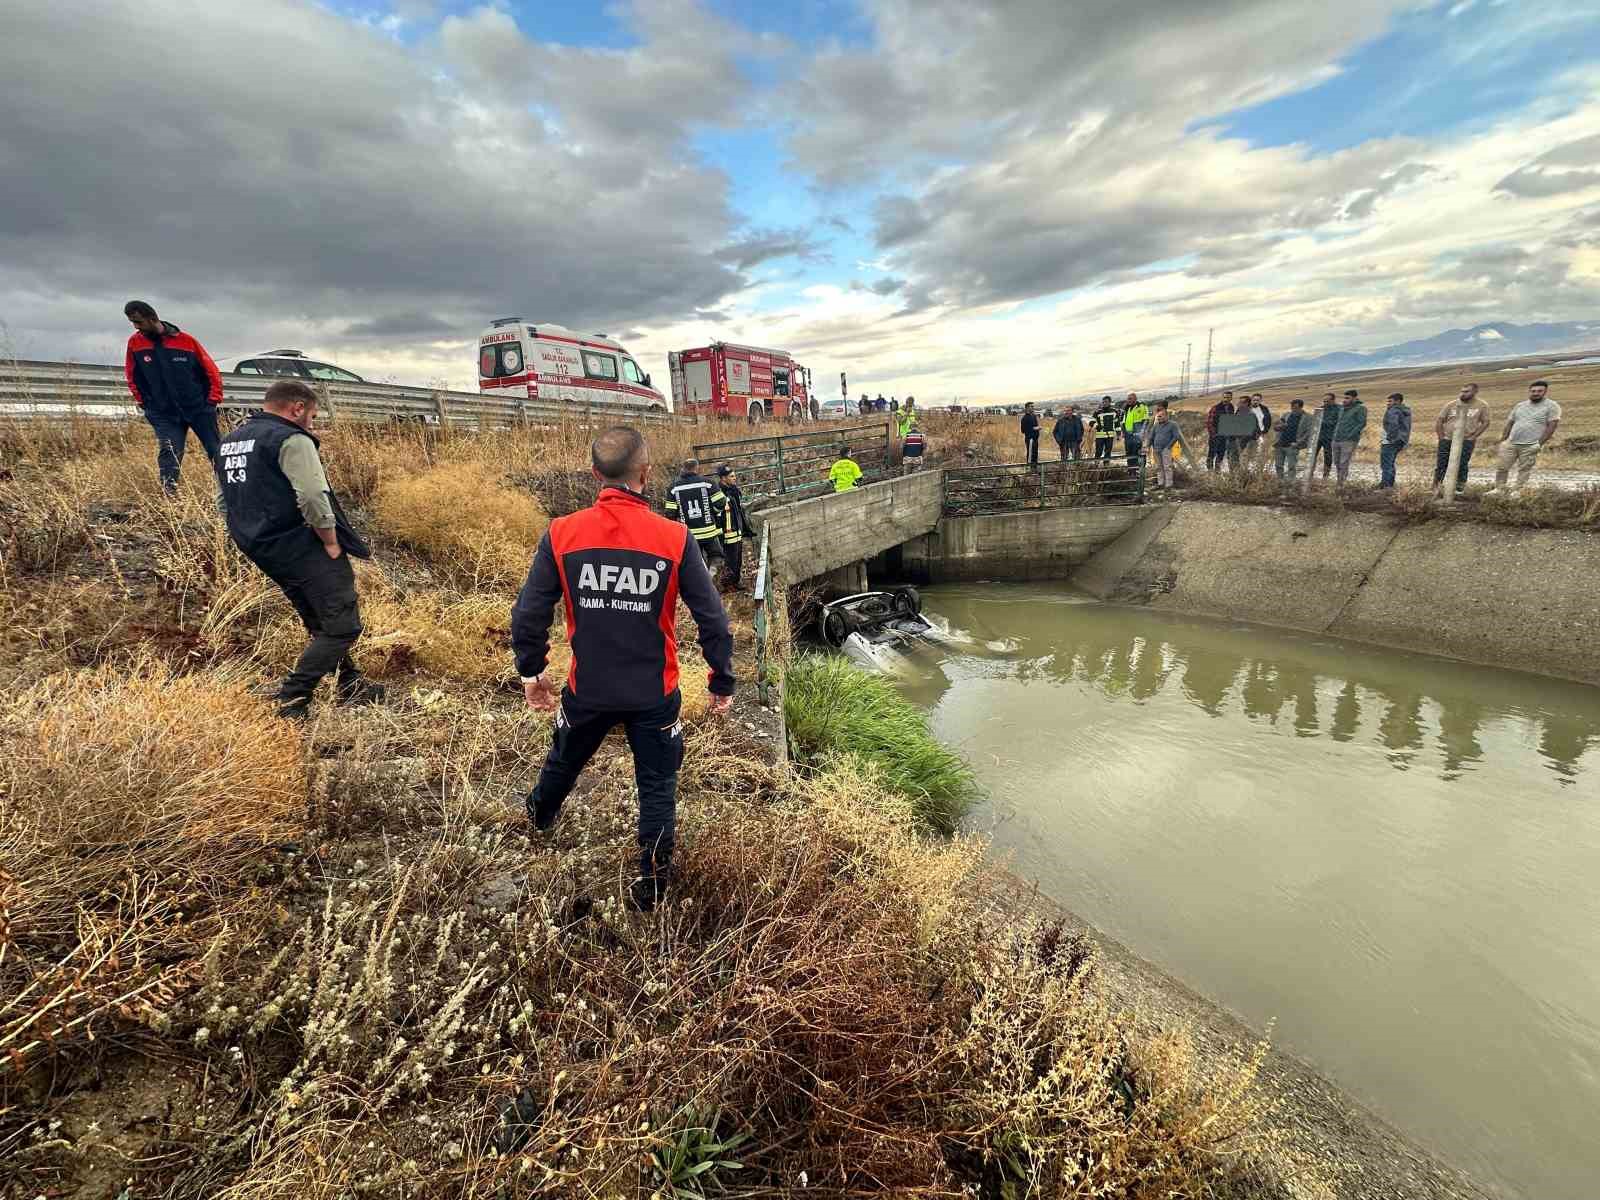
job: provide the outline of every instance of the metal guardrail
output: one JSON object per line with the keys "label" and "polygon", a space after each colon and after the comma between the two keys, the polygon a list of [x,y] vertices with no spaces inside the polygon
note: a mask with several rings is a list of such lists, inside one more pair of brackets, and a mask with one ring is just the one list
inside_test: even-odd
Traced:
{"label": "metal guardrail", "polygon": [[754,607],[754,627],[756,658],[756,681],[759,699],[763,706],[770,706],[773,681],[768,669],[767,650],[770,634],[770,622],[767,609],[771,587],[770,564],[770,526],[763,525],[759,548],[758,566],[753,593]]}
{"label": "metal guardrail", "polygon": [[[327,419],[372,422],[410,420],[452,426],[491,428],[531,424],[625,420],[652,423],[696,423],[695,419],[628,405],[601,405],[530,399],[524,395],[463,392],[382,384],[311,380],[321,396]],[[120,419],[136,416],[121,367],[13,360],[0,362],[0,419],[59,420],[75,416],[94,419]],[[277,377],[223,374],[224,409],[242,412],[259,408],[266,389]]]}
{"label": "metal guardrail", "polygon": [[1136,465],[1129,465],[1122,454],[1111,460],[1084,460],[947,468],[943,472],[943,514],[948,517],[983,515],[1032,509],[1144,503],[1146,459],[1141,453]]}
{"label": "metal guardrail", "polygon": [[896,444],[891,432],[893,421],[886,420],[852,425],[823,423],[804,432],[697,445],[693,448],[706,473],[725,462],[737,472],[743,492],[751,499],[783,496],[787,501],[827,492],[831,486],[826,477],[827,470],[838,457],[840,447],[847,447],[864,474],[863,483],[887,476]]}

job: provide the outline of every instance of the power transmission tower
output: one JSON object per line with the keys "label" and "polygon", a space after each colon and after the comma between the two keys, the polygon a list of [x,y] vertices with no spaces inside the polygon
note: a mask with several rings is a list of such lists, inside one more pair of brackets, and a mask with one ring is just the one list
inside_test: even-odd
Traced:
{"label": "power transmission tower", "polygon": [[1187,343],[1185,357],[1182,372],[1182,380],[1180,386],[1180,398],[1187,398],[1189,393],[1191,373],[1192,343]]}
{"label": "power transmission tower", "polygon": [[1214,334],[1214,327],[1208,331],[1208,339],[1204,372],[1203,394],[1209,394],[1211,386],[1212,353]]}

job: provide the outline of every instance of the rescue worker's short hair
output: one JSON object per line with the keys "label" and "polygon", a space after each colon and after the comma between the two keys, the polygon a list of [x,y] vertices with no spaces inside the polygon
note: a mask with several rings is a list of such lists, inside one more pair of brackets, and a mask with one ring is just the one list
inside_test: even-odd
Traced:
{"label": "rescue worker's short hair", "polygon": [[683,469],[692,472],[696,470],[700,464],[698,459],[694,457],[688,457],[683,460]]}
{"label": "rescue worker's short hair", "polygon": [[314,389],[306,383],[291,379],[279,379],[269,385],[263,396],[263,403],[270,407],[282,406],[286,407],[295,403],[318,404],[319,398]]}
{"label": "rescue worker's short hair", "polygon": [[1303,408],[1305,403],[1304,399],[1296,398],[1291,401],[1291,407],[1298,408]]}
{"label": "rescue worker's short hair", "polygon": [[1395,392],[1388,395],[1387,399],[1392,400],[1404,400],[1403,393]]}
{"label": "rescue worker's short hair", "polygon": [[626,479],[637,470],[646,451],[646,440],[641,432],[631,426],[619,425],[605,429],[592,441],[591,458],[594,469],[605,480],[614,482]]}
{"label": "rescue worker's short hair", "polygon": [[148,302],[141,300],[131,300],[124,305],[125,316],[129,318],[140,317],[151,319],[157,319],[158,315],[154,309]]}
{"label": "rescue worker's short hair", "polygon": [[1344,397],[1357,398],[1359,394],[1357,389],[1347,389],[1344,393]]}
{"label": "rescue worker's short hair", "polygon": [[1533,387],[1543,387],[1548,389],[1549,385],[1547,381],[1543,380],[1536,380],[1528,386]]}

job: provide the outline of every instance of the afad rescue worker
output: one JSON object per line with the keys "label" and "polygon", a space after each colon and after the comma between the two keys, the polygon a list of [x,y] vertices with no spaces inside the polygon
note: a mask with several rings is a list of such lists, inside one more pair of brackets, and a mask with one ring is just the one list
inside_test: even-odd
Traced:
{"label": "afad rescue worker", "polygon": [[858,486],[863,474],[862,469],[851,457],[849,448],[842,445],[839,449],[839,456],[828,470],[828,479],[832,483],[835,493],[846,492]]}
{"label": "afad rescue worker", "polygon": [[124,313],[135,329],[126,346],[125,375],[134,401],[152,427],[158,443],[157,461],[161,484],[170,495],[176,489],[188,433],[191,429],[211,462],[215,464],[220,440],[216,410],[223,400],[222,380],[216,365],[199,341],[170,322],[162,321],[149,303],[136,299],[125,304]]}
{"label": "afad rescue worker", "polygon": [[667,513],[687,526],[708,567],[713,560],[723,558],[722,533],[726,518],[725,514],[726,498],[716,484],[698,474],[699,461],[691,458],[684,461],[680,475],[671,485],[664,507]]}
{"label": "afad rescue worker", "polygon": [[719,465],[716,473],[719,487],[725,498],[725,520],[722,540],[725,558],[724,584],[731,590],[741,590],[742,556],[745,538],[754,536],[755,531],[749,524],[735,470],[730,464]]}
{"label": "afad rescue worker", "polygon": [[1095,444],[1095,459],[1109,460],[1113,453],[1115,436],[1121,422],[1116,408],[1110,396],[1103,397],[1100,407],[1094,412],[1093,421]]}
{"label": "afad rescue worker", "polygon": [[238,548],[282,589],[312,637],[293,671],[284,679],[276,696],[280,716],[299,719],[307,716],[314,690],[325,675],[336,673],[336,700],[344,705],[382,700],[385,689],[361,676],[348,652],[362,631],[351,556],[367,559],[371,550],[349,524],[321,466],[318,441],[311,431],[319,399],[308,384],[288,379],[273,382],[265,392],[262,409],[234,431],[218,450],[217,473],[229,533]]}
{"label": "afad rescue worker", "polygon": [[[732,631],[705,562],[681,524],[652,513],[644,493],[650,467],[647,442],[636,429],[618,426],[604,431],[592,444],[593,473],[602,486],[595,505],[553,521],[538,546],[529,574],[512,610],[511,639],[527,702],[535,710],[556,712],[552,746],[526,805],[537,830],[550,830],[579,775],[614,725],[623,724],[634,762],[639,799],[639,875],[630,888],[631,904],[642,912],[652,910],[669,888],[674,843],[677,775],[684,755],[675,624],[677,600],[681,595],[698,628],[700,648],[710,669],[711,712],[727,713],[735,690]],[[546,680],[550,627],[558,600],[564,603],[572,661],[564,687]]]}

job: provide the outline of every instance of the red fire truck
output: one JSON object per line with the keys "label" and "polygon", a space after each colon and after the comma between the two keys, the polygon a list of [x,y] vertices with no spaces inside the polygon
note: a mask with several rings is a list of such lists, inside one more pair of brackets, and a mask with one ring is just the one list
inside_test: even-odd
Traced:
{"label": "red fire truck", "polygon": [[742,419],[754,424],[770,419],[788,421],[810,420],[811,389],[810,370],[796,363],[787,352],[727,343],[715,343],[704,347],[668,353],[674,411],[724,419]]}

